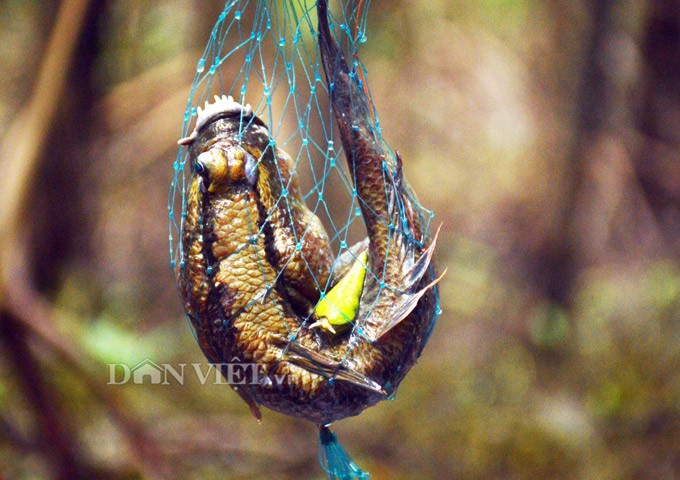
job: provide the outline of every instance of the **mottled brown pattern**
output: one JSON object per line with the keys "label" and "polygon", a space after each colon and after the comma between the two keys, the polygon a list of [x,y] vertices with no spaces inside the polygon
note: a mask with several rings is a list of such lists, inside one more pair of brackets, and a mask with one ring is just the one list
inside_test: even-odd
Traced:
{"label": "mottled brown pattern", "polygon": [[[332,99],[350,171],[353,177],[367,229],[370,274],[366,276],[356,324],[361,327],[340,335],[306,327],[316,320],[311,313],[319,297],[319,288],[325,288],[333,262],[327,234],[316,216],[303,203],[290,157],[270,144],[269,132],[259,118],[219,117],[204,127],[190,147],[190,159],[196,170],[188,201],[189,214],[183,226],[184,264],[178,271],[181,290],[204,352],[214,362],[257,363],[260,382],[234,386],[258,418],[260,405],[322,425],[355,414],[392,394],[422,350],[425,334],[434,320],[435,293],[426,287],[435,275],[426,246],[413,241],[424,236],[411,191],[401,176],[401,166],[374,136],[369,111],[362,93],[350,80],[347,65],[330,36],[324,12],[320,11],[320,47],[329,83],[335,84]],[[403,212],[407,212],[410,229],[391,228],[402,224]],[[356,254],[367,246],[356,246]]]}
{"label": "mottled brown pattern", "polygon": [[185,309],[192,319],[205,312],[209,289],[209,280],[207,275],[205,262],[202,257],[203,245],[203,236],[198,226],[201,221],[200,199],[197,194],[198,186],[198,180],[194,179],[191,185],[189,199],[187,203],[187,216],[185,222],[186,228],[183,232],[183,242],[189,253],[189,257],[197,259],[187,268],[186,281],[183,285],[183,297],[185,301]]}
{"label": "mottled brown pattern", "polygon": [[[285,287],[290,298],[298,307],[299,312],[304,315],[309,313],[319,298],[320,293],[319,286],[325,286],[328,281],[333,261],[333,257],[326,231],[318,218],[304,204],[297,179],[294,173],[294,163],[287,153],[279,149],[266,148],[269,142],[268,132],[264,126],[256,126],[253,133],[244,135],[245,147],[255,158],[260,158],[258,186],[260,201],[267,214],[266,222],[272,227],[273,237],[272,246],[276,253],[275,265],[283,274],[286,280]],[[255,146],[247,141],[254,142]]]}

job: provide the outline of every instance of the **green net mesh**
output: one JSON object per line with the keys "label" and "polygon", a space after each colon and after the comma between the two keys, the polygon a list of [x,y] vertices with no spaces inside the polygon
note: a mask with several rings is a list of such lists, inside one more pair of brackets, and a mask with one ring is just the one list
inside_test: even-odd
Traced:
{"label": "green net mesh", "polygon": [[[335,138],[327,91],[321,68],[315,30],[316,18],[314,2],[268,1],[229,1],[217,21],[203,55],[198,62],[182,129],[182,137],[191,131],[197,108],[213,98],[213,94],[229,94],[243,104],[250,103],[256,115],[267,123],[273,141],[293,158],[304,190],[307,206],[323,220],[337,252],[360,238],[351,228],[361,216],[357,199],[352,197],[352,184],[341,161],[341,147]],[[177,213],[182,211],[188,173],[186,149],[180,149],[175,164],[175,178],[171,189],[169,203],[171,218],[170,241],[172,262],[181,260],[181,244],[177,242],[181,221]],[[365,41],[364,28],[369,2],[365,2],[361,12],[343,10],[342,35],[348,48],[356,52],[359,43]],[[358,12],[359,24],[355,21]],[[358,67],[364,72],[363,64]]]}

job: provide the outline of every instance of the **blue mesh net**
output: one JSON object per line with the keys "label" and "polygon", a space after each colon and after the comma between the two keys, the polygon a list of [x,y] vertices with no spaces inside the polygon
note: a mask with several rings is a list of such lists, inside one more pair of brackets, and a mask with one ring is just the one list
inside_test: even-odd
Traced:
{"label": "blue mesh net", "polygon": [[[204,53],[198,61],[182,128],[182,136],[187,136],[193,127],[198,108],[217,94],[229,94],[243,104],[250,103],[255,114],[267,123],[272,140],[291,155],[305,191],[304,198],[309,208],[322,219],[335,251],[342,252],[363,236],[359,201],[342,158],[342,147],[337,137],[329,104],[329,95],[320,61],[316,27],[316,2],[301,0],[270,1],[254,0],[228,1],[214,27]],[[368,40],[365,29],[371,0],[342,0],[330,26],[338,41],[350,55],[356,74],[361,80],[372,107],[376,133],[382,143],[382,130],[377,112],[372,103],[366,69],[358,56],[359,46]],[[190,172],[187,166],[188,150],[180,148],[174,166],[174,177],[169,197],[171,266],[182,259],[179,237],[184,210],[184,197]],[[419,206],[430,219],[432,213]]]}
{"label": "blue mesh net", "polygon": [[[253,113],[265,123],[269,132],[269,148],[283,149],[290,155],[305,205],[323,222],[334,255],[358,257],[351,247],[366,235],[361,203],[367,204],[358,193],[350,171],[346,164],[320,54],[317,27],[317,6],[315,1],[295,0],[236,0],[227,2],[214,27],[204,52],[198,62],[182,126],[182,138],[191,134],[201,107],[216,95],[229,95],[242,105],[250,104]],[[371,99],[367,70],[358,56],[359,47],[367,41],[366,25],[370,0],[342,0],[331,5],[329,20],[332,35],[347,59],[351,78],[366,101],[370,134],[382,152],[385,183],[399,177],[399,160],[383,139],[377,110]],[[176,272],[184,268],[186,255],[182,241],[182,226],[187,216],[187,197],[192,175],[188,148],[180,147],[174,165],[174,176],[169,195],[170,229],[169,233],[171,265]],[[390,230],[398,230],[417,247],[428,235],[432,213],[419,204],[409,188],[405,186],[409,209],[400,199],[396,199],[398,211],[389,226]],[[355,478],[342,475],[341,457],[347,456],[335,441],[325,445],[332,458],[321,462],[330,478]],[[435,286],[433,318],[424,334],[419,351],[429,338],[440,310]],[[330,278],[315,280],[322,299],[331,285]],[[369,270],[365,274],[372,276],[381,289],[384,284],[383,272]],[[301,250],[306,232],[292,232],[294,244]],[[286,202],[287,188],[285,183],[276,202]],[[412,224],[414,215],[420,225],[420,234],[414,236]],[[291,344],[295,342],[299,329],[291,328],[288,333]],[[344,469],[361,471],[347,457]],[[383,386],[387,397],[395,391],[388,380]],[[277,278],[266,279],[273,287]],[[428,274],[431,280],[435,273],[431,268]],[[354,325],[361,335],[361,325]],[[250,305],[262,300],[256,297]]]}

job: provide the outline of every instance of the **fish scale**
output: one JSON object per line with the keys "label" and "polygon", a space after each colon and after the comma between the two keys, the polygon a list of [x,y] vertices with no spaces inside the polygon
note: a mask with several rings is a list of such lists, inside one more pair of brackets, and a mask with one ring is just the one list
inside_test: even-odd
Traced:
{"label": "fish scale", "polygon": [[[274,143],[264,122],[249,108],[224,95],[199,110],[195,130],[179,142],[187,147],[192,176],[187,194],[186,215],[182,225],[182,257],[176,267],[179,289],[202,350],[210,361],[220,364],[225,377],[232,366],[258,367],[259,380],[246,384],[229,382],[258,419],[261,406],[320,425],[324,452],[337,460],[345,455],[324,425],[355,414],[392,395],[421,352],[437,316],[436,277],[432,256],[437,238],[429,239],[414,195],[403,175],[401,161],[375,133],[374,118],[365,93],[330,33],[326,1],[317,1],[319,23],[318,36],[322,63],[349,171],[366,227],[367,238],[334,260],[328,235],[318,217],[304,204],[291,158]],[[353,259],[368,251],[368,265],[352,328],[336,334],[313,326],[319,324],[314,308],[327,286],[334,287],[352,266]]]}
{"label": "fish scale", "polygon": [[[205,107],[208,117],[199,117],[199,130],[189,136],[190,160],[196,167],[189,194],[188,213],[183,226],[185,258],[178,273],[182,292],[202,346],[209,346],[208,356],[223,362],[258,362],[270,376],[279,375],[285,381],[239,387],[241,396],[248,396],[251,409],[259,404],[322,424],[357,414],[391,394],[419,355],[423,337],[434,318],[434,292],[428,288],[435,277],[428,252],[433,245],[419,245],[397,228],[399,210],[395,200],[409,201],[400,171],[393,173],[387,168],[385,151],[370,134],[371,123],[362,93],[349,75],[346,62],[330,37],[327,23],[319,25],[321,53],[329,83],[333,84],[331,96],[349,166],[359,197],[369,239],[369,269],[354,330],[338,337],[324,331],[308,329],[314,314],[295,308],[300,297],[312,307],[318,300],[319,279],[327,279],[332,263],[330,244],[320,221],[303,203],[289,156],[274,146],[262,121],[232,99],[218,99]],[[420,262],[427,267],[408,286],[401,283]],[[278,201],[284,188],[288,191],[285,202]],[[224,115],[218,102],[226,104]],[[251,180],[247,171],[257,174]]]}

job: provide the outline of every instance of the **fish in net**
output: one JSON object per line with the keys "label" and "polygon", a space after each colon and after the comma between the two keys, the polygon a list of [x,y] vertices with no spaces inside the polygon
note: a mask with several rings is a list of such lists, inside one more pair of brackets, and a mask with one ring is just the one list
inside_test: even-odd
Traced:
{"label": "fish in net", "polygon": [[261,406],[315,423],[320,428],[320,462],[329,479],[369,478],[367,474],[351,460],[329,427],[332,422],[361,413],[366,408],[392,396],[428,341],[440,311],[433,254],[437,237],[429,232],[433,214],[419,203],[403,175],[401,156],[386,144],[358,50],[367,39],[365,30],[370,1],[341,0],[331,12],[325,0],[228,1],[214,27],[204,53],[199,60],[185,115],[169,198],[170,254],[183,304],[197,340],[207,359],[217,367],[259,420]]}

